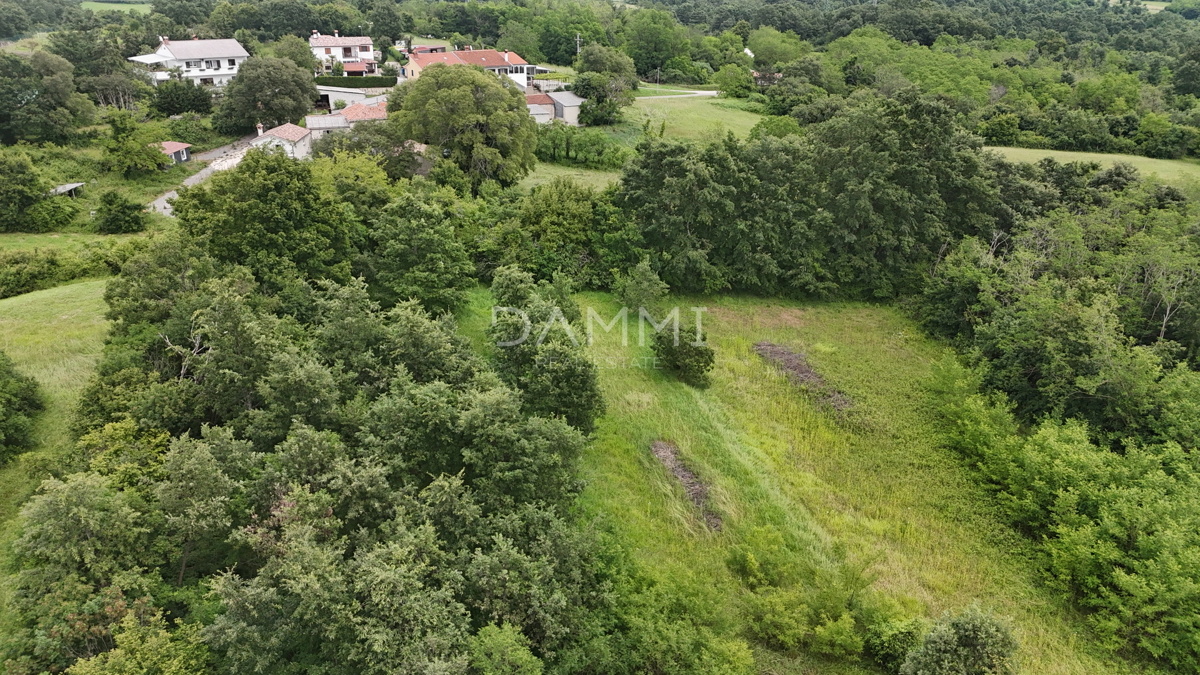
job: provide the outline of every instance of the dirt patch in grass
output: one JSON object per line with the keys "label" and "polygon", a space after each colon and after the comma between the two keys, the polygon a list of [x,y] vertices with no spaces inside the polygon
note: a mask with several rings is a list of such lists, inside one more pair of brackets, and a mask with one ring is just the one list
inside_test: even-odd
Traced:
{"label": "dirt patch in grass", "polygon": [[708,503],[708,488],[690,469],[686,467],[678,457],[678,451],[674,444],[666,441],[654,441],[651,447],[652,452],[682,485],[690,500],[700,511],[708,527],[716,532],[722,529],[722,519],[710,509]]}
{"label": "dirt patch in grass", "polygon": [[830,385],[809,364],[804,354],[794,352],[782,346],[764,341],[754,345],[754,349],[762,358],[780,367],[791,380],[805,391],[815,396],[818,401],[831,407],[839,413],[845,412],[853,406],[853,401],[849,396]]}

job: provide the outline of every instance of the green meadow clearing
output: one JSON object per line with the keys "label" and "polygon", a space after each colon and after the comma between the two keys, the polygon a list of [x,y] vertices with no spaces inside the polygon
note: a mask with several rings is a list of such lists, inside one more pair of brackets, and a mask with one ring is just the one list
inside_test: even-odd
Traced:
{"label": "green meadow clearing", "polygon": [[1178,183],[1191,183],[1200,179],[1200,161],[1185,159],[1174,160],[1158,159],[1135,155],[1095,153],[1006,147],[989,147],[988,149],[998,152],[1011,161],[1022,162],[1036,162],[1045,157],[1051,157],[1061,162],[1097,162],[1104,166],[1110,166],[1115,162],[1126,162],[1134,166],[1145,176],[1156,175],[1165,182]]}
{"label": "green meadow clearing", "polygon": [[[935,421],[921,382],[949,350],[928,340],[895,308],[856,304],[808,304],[732,297],[680,298],[684,321],[692,321],[687,306],[708,306],[704,327],[718,354],[711,387],[698,391],[647,365],[649,347],[639,347],[636,321],[629,323],[629,345],[598,327],[592,353],[598,364],[608,409],[583,460],[583,478],[588,482],[581,502],[587,515],[613,528],[650,575],[707,599],[716,629],[736,634],[740,627],[740,585],[725,565],[732,548],[758,527],[771,526],[817,567],[834,559],[866,567],[876,589],[919,604],[930,618],[976,603],[1014,619],[1022,644],[1022,672],[1067,675],[1127,672],[1131,665],[1110,660],[1088,638],[1084,622],[1037,581],[1032,548],[994,517],[987,498],[962,464],[939,444]],[[839,422],[751,349],[758,341],[770,341],[806,355],[819,372],[854,401],[848,416]],[[649,451],[655,440],[673,441],[682,459],[709,487],[709,508],[723,520],[721,532],[711,531],[678,482]],[[761,673],[875,672],[807,657],[760,651],[757,656]],[[490,293],[477,289],[459,325],[486,354],[484,331],[490,316]],[[608,294],[586,293],[578,298],[607,321],[618,309]]]}
{"label": "green meadow clearing", "polygon": [[[69,429],[70,420],[80,392],[89,378],[100,355],[107,327],[103,297],[105,280],[91,280],[0,300],[0,350],[7,354],[21,371],[35,378],[41,386],[46,409],[37,417],[35,433],[38,443],[35,449],[0,467],[0,568],[7,568],[8,547],[15,535],[15,517],[21,504],[45,477],[61,470],[61,459],[72,444]],[[0,582],[0,635],[10,634],[7,608],[8,584]]]}
{"label": "green meadow clearing", "polygon": [[84,2],[80,3],[80,8],[97,12],[102,11],[118,11],[135,12],[144,14],[148,14],[151,10],[151,3],[145,3],[98,2],[89,0]]}

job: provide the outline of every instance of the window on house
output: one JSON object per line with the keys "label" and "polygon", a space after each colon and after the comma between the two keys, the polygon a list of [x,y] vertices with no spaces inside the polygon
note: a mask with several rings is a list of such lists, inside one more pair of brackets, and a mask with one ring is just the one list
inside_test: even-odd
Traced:
{"label": "window on house", "polygon": [[349,57],[353,56],[353,52],[352,48],[346,47],[347,48],[343,48],[343,57]]}
{"label": "window on house", "polygon": [[235,68],[237,64],[235,59],[228,59],[228,67],[231,68]]}
{"label": "window on house", "polygon": [[220,60],[207,60],[203,63],[205,63],[205,68],[214,69],[220,69]]}
{"label": "window on house", "polygon": [[325,48],[324,52],[327,56],[328,55],[332,54],[332,49],[330,48]]}
{"label": "window on house", "polygon": [[360,47],[360,52],[370,52],[371,50],[370,46],[364,45]]}
{"label": "window on house", "polygon": [[214,86],[214,78],[201,78],[199,83],[203,86]]}
{"label": "window on house", "polygon": [[185,61],[185,68],[199,68],[201,61]]}

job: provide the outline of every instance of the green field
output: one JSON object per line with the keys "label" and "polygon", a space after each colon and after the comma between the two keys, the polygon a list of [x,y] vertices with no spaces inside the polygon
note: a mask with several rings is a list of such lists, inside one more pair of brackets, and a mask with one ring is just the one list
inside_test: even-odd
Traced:
{"label": "green field", "polygon": [[87,244],[108,240],[121,240],[140,235],[105,235],[81,232],[33,233],[0,233],[0,251],[18,250],[53,249],[64,251],[77,251]]}
{"label": "green field", "polygon": [[[657,579],[706,597],[717,627],[738,636],[740,586],[725,566],[731,548],[756,526],[772,525],[817,565],[833,556],[868,565],[877,590],[917,601],[931,618],[976,602],[1014,619],[1022,644],[1022,673],[1076,674],[1121,673],[1129,664],[1108,662],[1088,639],[1083,621],[1038,582],[1031,546],[994,518],[988,500],[966,468],[939,444],[922,381],[947,350],[921,337],[920,330],[893,308],[850,304],[817,305],[738,298],[680,299],[686,321],[692,320],[688,305],[708,306],[705,328],[719,355],[710,389],[695,390],[656,370],[633,366],[631,359],[651,354],[637,345],[636,322],[630,324],[630,346],[622,347],[618,336],[600,333],[592,349],[599,366],[608,409],[584,458],[584,511],[614,528],[645,570]],[[839,423],[804,396],[782,374],[751,351],[763,339],[805,353],[818,370],[855,401],[848,421]],[[709,530],[678,484],[650,452],[650,443],[662,439],[675,442],[684,461],[709,486],[711,507],[725,522],[721,532]],[[761,673],[875,672],[864,668],[760,650],[757,654]],[[491,302],[487,290],[477,289],[460,326],[480,345]],[[583,294],[579,299],[607,319],[617,308],[606,294]]]}
{"label": "green field", "polygon": [[518,184],[523,191],[548,182],[559,177],[569,177],[581,184],[600,190],[606,188],[610,183],[618,181],[621,175],[620,171],[604,171],[539,162],[535,170]]}
{"label": "green field", "polygon": [[1028,162],[1035,162],[1045,157],[1052,157],[1061,162],[1073,162],[1078,161],[1097,162],[1104,166],[1110,166],[1116,161],[1126,162],[1137,168],[1143,176],[1157,175],[1162,181],[1176,183],[1190,183],[1200,179],[1200,162],[1193,160],[1170,160],[1150,158],[1136,155],[1111,154],[1003,147],[989,147],[988,149],[999,152],[1011,161]]}
{"label": "green field", "polygon": [[[106,281],[96,279],[0,300],[0,349],[10,356],[21,371],[36,378],[47,406],[36,421],[35,434],[38,444],[34,450],[0,467],[0,567],[7,567],[7,549],[15,534],[14,519],[20,505],[51,471],[61,471],[61,457],[70,446],[69,421],[80,391],[86,383],[100,355],[107,329],[103,296]],[[8,635],[7,586],[0,585],[0,635]]]}
{"label": "green field", "polygon": [[127,3],[89,1],[81,2],[79,6],[83,9],[95,11],[119,11],[136,12],[146,14],[151,11],[151,3]]}
{"label": "green field", "polygon": [[625,115],[640,131],[643,121],[649,119],[655,128],[664,120],[666,121],[666,135],[679,138],[700,139],[723,133],[727,130],[740,137],[745,137],[757,122],[762,119],[761,115],[742,109],[739,104],[729,100],[712,97],[685,97],[665,99],[637,100]]}

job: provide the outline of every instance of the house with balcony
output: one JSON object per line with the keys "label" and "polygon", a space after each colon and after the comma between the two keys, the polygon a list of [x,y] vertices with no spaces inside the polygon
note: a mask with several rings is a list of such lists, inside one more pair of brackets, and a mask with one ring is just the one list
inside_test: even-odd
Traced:
{"label": "house with balcony", "polygon": [[150,68],[154,84],[170,79],[172,70],[179,72],[184,80],[198,85],[220,87],[228,83],[237,73],[239,67],[251,55],[234,39],[184,40],[174,41],[162,36],[159,48],[154,53],[131,57],[127,60],[145,65]]}
{"label": "house with balcony", "polygon": [[334,62],[340,62],[343,67],[343,74],[347,76],[373,75],[378,73],[372,38],[363,36],[340,36],[335,29],[334,35],[323,35],[314,29],[309,39],[310,51],[325,72],[332,72]]}

